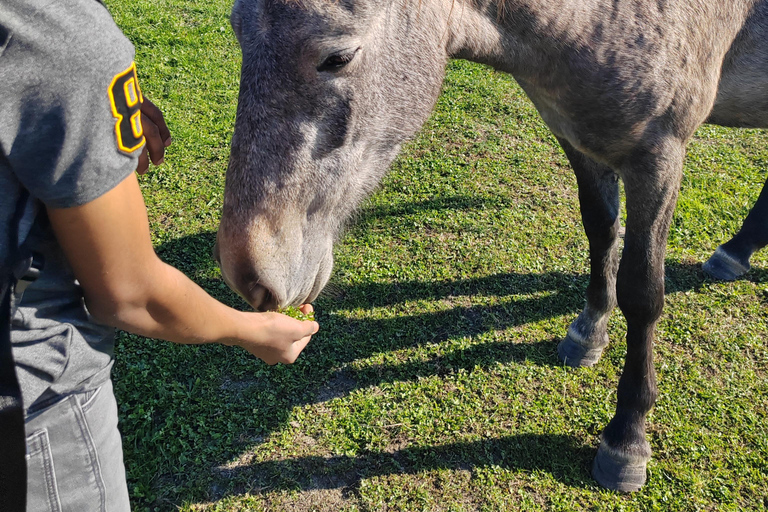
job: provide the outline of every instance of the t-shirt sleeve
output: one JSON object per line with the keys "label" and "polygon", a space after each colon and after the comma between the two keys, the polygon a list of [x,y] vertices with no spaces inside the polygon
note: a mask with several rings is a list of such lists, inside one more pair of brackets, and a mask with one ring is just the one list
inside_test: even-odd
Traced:
{"label": "t-shirt sleeve", "polygon": [[[105,8],[93,0],[45,3],[4,0],[4,9],[17,10],[10,18],[10,37],[0,60],[0,142],[13,172],[30,193],[48,206],[62,208],[85,204],[112,189],[136,169],[138,157],[144,143],[139,110],[142,98],[133,60],[134,48],[118,28]],[[34,10],[29,5],[44,4],[44,8]]]}

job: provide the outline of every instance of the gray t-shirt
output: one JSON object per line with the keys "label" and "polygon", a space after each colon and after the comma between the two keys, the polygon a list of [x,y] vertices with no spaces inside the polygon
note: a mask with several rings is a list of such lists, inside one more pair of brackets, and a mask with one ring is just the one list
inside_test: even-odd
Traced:
{"label": "gray t-shirt", "polygon": [[26,410],[31,412],[68,393],[91,390],[108,379],[112,363],[114,329],[97,325],[87,313],[79,287],[51,231],[45,227],[44,205],[63,209],[88,203],[112,189],[134,171],[144,140],[138,112],[142,98],[133,64],[134,48],[114,23],[106,8],[95,0],[1,0],[0,5],[0,234],[0,261],[9,253],[7,230],[24,189],[30,194],[19,230],[20,243],[29,236],[32,249],[44,256],[45,264],[41,277],[27,289],[14,314],[12,333],[13,352]]}

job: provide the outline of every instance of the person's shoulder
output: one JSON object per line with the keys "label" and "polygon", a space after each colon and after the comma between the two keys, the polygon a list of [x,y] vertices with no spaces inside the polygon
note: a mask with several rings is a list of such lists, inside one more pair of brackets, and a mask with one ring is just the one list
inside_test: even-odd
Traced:
{"label": "person's shoulder", "polygon": [[48,5],[42,14],[46,19],[48,24],[57,28],[57,32],[47,39],[52,51],[60,54],[73,74],[82,73],[105,73],[112,76],[124,70],[134,57],[134,47],[115,23],[111,15],[103,4],[94,0],[71,0],[67,2],[54,2]]}
{"label": "person's shoulder", "polygon": [[[0,68],[0,93],[6,92],[4,105],[0,105],[0,121],[7,120],[0,128],[0,143],[15,148],[9,159],[14,173],[24,187],[47,205],[61,208],[78,205],[93,199],[118,183],[136,169],[138,156],[144,141],[140,123],[141,92],[135,68],[133,46],[115,24],[106,8],[95,0],[69,0],[65,2],[45,0],[24,0],[46,4],[28,17],[15,16],[11,44],[4,53]],[[22,0],[0,0],[0,15],[7,6],[19,6]]]}

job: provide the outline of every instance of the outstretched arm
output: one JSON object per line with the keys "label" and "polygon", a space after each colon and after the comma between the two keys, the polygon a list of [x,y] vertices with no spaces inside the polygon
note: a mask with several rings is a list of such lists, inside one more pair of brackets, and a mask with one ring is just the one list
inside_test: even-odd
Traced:
{"label": "outstretched arm", "polygon": [[[247,313],[238,311],[215,300],[178,270],[162,262],[156,255],[152,247],[145,205],[136,177],[134,173],[109,192],[84,205],[70,208],[47,208],[54,232],[84,291],[85,300],[90,312],[99,322],[141,335],[186,344],[219,343],[241,346],[269,364],[294,362],[318,328],[317,322],[296,320],[277,313]],[[302,310],[309,313],[311,306],[304,305]]]}

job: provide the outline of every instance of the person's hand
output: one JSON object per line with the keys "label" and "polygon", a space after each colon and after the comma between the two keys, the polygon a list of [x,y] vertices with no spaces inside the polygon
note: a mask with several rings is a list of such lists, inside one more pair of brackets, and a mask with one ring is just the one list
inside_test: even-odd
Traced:
{"label": "person's hand", "polygon": [[170,132],[164,120],[162,112],[150,101],[145,96],[141,106],[141,121],[146,143],[140,155],[137,170],[138,174],[143,174],[147,172],[150,159],[154,165],[163,164],[165,148],[169,146],[172,141]]}
{"label": "person's hand", "polygon": [[[294,363],[310,340],[311,336],[317,332],[320,326],[314,321],[301,321],[280,313],[268,312],[266,313],[243,313],[249,316],[252,321],[252,329],[239,340],[233,340],[235,344],[244,348],[249,352],[270,365],[281,363]],[[299,309],[305,314],[309,314],[314,310],[310,304],[304,304]]]}

